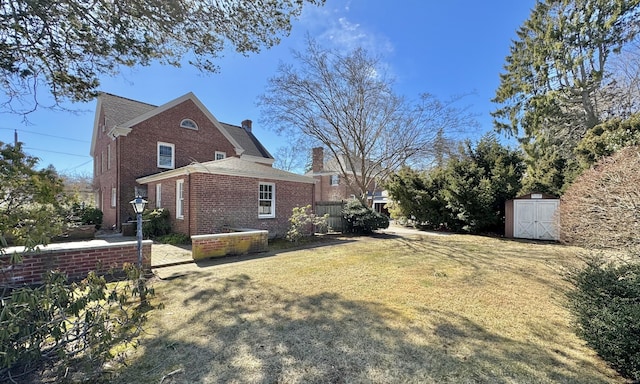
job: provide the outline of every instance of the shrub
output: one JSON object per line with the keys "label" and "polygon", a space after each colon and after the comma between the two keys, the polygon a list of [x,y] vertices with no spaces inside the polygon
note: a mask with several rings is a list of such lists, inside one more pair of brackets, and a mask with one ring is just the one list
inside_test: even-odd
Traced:
{"label": "shrub", "polygon": [[100,229],[103,219],[103,212],[99,209],[95,207],[86,207],[80,211],[80,217],[82,224],[87,225],[95,225],[95,229]]}
{"label": "shrub", "polygon": [[628,147],[617,152],[613,155],[603,159],[593,168],[586,171],[570,186],[562,197],[560,208],[561,240],[564,242],[591,248],[640,249],[640,210],[638,206],[640,195],[638,188],[640,184],[640,147]]}
{"label": "shrub", "polygon": [[181,233],[171,233],[166,235],[158,237],[156,240],[160,243],[174,245],[185,245],[191,243],[191,239],[188,235]]}
{"label": "shrub", "polygon": [[348,202],[343,210],[343,217],[345,224],[343,231],[347,233],[352,233],[367,234],[373,232],[374,230],[388,228],[389,224],[389,220],[387,216],[380,214],[365,206],[360,201],[355,200]]}
{"label": "shrub", "polygon": [[575,288],[568,295],[570,304],[570,308],[577,321],[579,335],[605,360],[622,375],[636,381],[640,380],[640,265],[636,264],[611,265],[605,264],[597,258],[592,258],[585,269],[572,272],[568,278]]}
{"label": "shrub", "polygon": [[161,208],[143,212],[143,236],[146,238],[157,238],[171,233],[171,223],[169,211]]}
{"label": "shrub", "polygon": [[311,211],[311,204],[303,207],[294,207],[292,211],[292,215],[289,219],[290,227],[286,235],[287,240],[297,243],[302,237],[312,235],[316,232],[326,232],[328,229],[327,219],[329,215],[327,213],[323,216],[318,216]]}
{"label": "shrub", "polygon": [[[47,272],[43,285],[34,287],[3,288],[0,299],[0,381],[9,380],[11,376],[20,375],[43,365],[39,363],[52,363],[54,368],[50,372],[58,377],[67,374],[66,370],[86,356],[89,363],[99,366],[113,357],[111,351],[114,346],[131,341],[138,335],[145,318],[146,309],[136,306],[135,296],[146,297],[154,293],[139,278],[140,270],[128,263],[123,269],[129,279],[123,283],[107,284],[105,278],[90,272],[85,280],[75,283],[68,283],[66,276],[59,272]],[[12,264],[21,262],[20,258],[12,257]]]}

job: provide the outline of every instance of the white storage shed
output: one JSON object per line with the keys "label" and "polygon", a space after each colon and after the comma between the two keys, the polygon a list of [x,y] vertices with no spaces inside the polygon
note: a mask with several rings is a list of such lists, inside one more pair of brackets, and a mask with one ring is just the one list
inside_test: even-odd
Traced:
{"label": "white storage shed", "polygon": [[539,240],[554,240],[558,241],[560,238],[560,233],[558,215],[558,211],[560,204],[560,199],[554,196],[541,193],[531,193],[526,195],[520,196],[505,203],[505,237],[512,238],[519,238]]}

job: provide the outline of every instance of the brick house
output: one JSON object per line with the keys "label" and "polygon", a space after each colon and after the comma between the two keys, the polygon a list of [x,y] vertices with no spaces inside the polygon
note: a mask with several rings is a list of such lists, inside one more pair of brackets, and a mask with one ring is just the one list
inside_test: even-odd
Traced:
{"label": "brick house", "polygon": [[[244,170],[238,177],[254,180],[262,180],[260,175],[265,176],[265,185],[269,184],[279,192],[272,203],[287,207],[286,203],[279,201],[289,195],[306,195],[305,199],[294,200],[300,204],[313,204],[313,179],[300,179],[293,176],[289,179],[271,167],[274,159],[253,134],[251,120],[245,120],[238,126],[219,122],[192,92],[157,106],[102,92],[98,97],[94,123],[91,152],[94,162],[94,188],[96,195],[96,204],[103,212],[103,227],[117,227],[135,216],[129,202],[138,194],[150,200],[150,205],[168,208],[175,223],[174,230],[190,235],[202,233],[199,224],[202,220],[190,221],[194,216],[194,210],[204,209],[205,201],[193,201],[194,197],[205,199],[206,191],[199,194],[193,192],[196,185],[200,188],[211,187],[213,193],[208,198],[219,197],[223,200],[238,195],[236,180],[229,172],[219,175],[219,185],[208,176],[205,181],[199,179],[201,173],[195,172],[193,166],[200,167],[213,161],[234,159],[226,162]],[[177,180],[183,178],[183,219],[176,219],[175,196],[171,204],[171,194],[176,192]],[[251,207],[258,218],[258,202],[260,191],[257,186],[253,190],[254,201]],[[174,178],[173,188],[169,188],[168,179],[157,175],[165,173]],[[236,209],[234,204],[220,203],[231,210]],[[246,168],[255,168],[261,172],[250,173]],[[261,222],[281,220],[278,216]],[[191,179],[181,172],[194,173]],[[164,195],[156,193],[156,185],[162,185],[158,191]],[[145,182],[140,184],[136,180],[142,178]],[[278,209],[275,215],[285,214]],[[269,188],[265,186],[262,192],[266,193]],[[189,219],[189,225],[185,225],[185,218]]]}
{"label": "brick house", "polygon": [[138,183],[147,185],[149,193],[148,200],[154,202],[155,206],[167,209],[172,213],[172,227],[174,231],[191,235],[197,235],[222,232],[227,228],[248,228],[269,231],[269,236],[284,236],[289,226],[288,220],[295,206],[313,205],[315,179],[284,171],[237,157],[230,157],[225,159],[193,164],[173,170],[163,172],[137,179]]}
{"label": "brick house", "polygon": [[[340,170],[340,161],[348,172],[352,172],[341,157],[337,159],[333,158],[325,159],[323,147],[317,147],[312,149],[312,170],[305,175],[316,179],[315,201],[330,202],[350,200],[356,198],[354,190],[349,185],[349,180],[344,178]],[[388,194],[381,186],[374,182],[369,187],[367,193],[367,198],[370,206],[378,212],[388,214],[388,210],[384,207],[388,200]]]}

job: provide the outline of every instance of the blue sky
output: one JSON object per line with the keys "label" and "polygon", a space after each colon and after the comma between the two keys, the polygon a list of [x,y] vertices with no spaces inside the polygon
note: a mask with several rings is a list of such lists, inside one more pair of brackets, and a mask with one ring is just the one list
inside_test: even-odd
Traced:
{"label": "blue sky", "polygon": [[[371,53],[381,56],[396,80],[396,93],[415,100],[422,93],[431,93],[443,100],[455,95],[473,93],[462,100],[460,107],[469,106],[471,111],[478,114],[479,131],[471,134],[472,140],[493,129],[489,113],[496,107],[491,103],[511,43],[518,28],[528,17],[535,0],[489,0],[485,1],[463,0],[405,0],[401,1],[369,0],[327,0],[324,7],[307,6],[299,19],[294,22],[291,34],[277,47],[246,57],[230,51],[218,63],[222,70],[215,74],[202,74],[188,65],[178,68],[156,65],[147,67],[125,68],[115,77],[103,77],[100,90],[160,106],[192,90],[219,121],[239,125],[244,118],[254,120],[254,133],[273,154],[287,139],[279,137],[268,128],[260,125],[260,111],[256,104],[258,96],[263,93],[268,79],[276,75],[277,65],[282,62],[292,62],[291,50],[304,51],[307,33],[325,47],[344,49],[364,47]],[[95,106],[95,102],[65,105],[77,113],[41,109],[29,115],[27,124],[20,115],[0,114],[0,142],[14,142],[14,128],[29,154],[40,158],[40,168],[52,164],[59,172],[67,174],[91,175],[92,160],[89,154]]]}

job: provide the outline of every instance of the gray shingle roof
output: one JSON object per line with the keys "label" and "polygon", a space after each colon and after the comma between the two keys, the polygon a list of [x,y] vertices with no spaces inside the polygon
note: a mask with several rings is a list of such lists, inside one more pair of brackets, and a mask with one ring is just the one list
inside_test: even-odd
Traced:
{"label": "gray shingle roof", "polygon": [[101,93],[100,97],[105,114],[106,122],[106,126],[111,128],[111,127],[122,124],[156,108],[157,106],[106,93]]}
{"label": "gray shingle roof", "polygon": [[245,150],[245,154],[253,156],[268,158],[273,158],[269,152],[264,147],[251,132],[247,132],[243,127],[237,126],[220,122],[224,127],[240,145]]}

